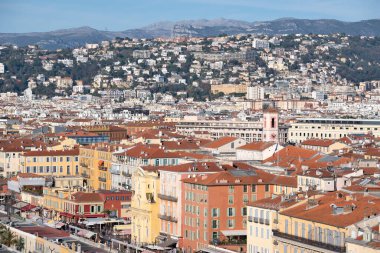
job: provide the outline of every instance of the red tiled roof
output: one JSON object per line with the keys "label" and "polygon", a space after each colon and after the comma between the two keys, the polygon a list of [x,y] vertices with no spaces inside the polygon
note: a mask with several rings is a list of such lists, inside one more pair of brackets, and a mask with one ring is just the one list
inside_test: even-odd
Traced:
{"label": "red tiled roof", "polygon": [[77,202],[86,202],[84,203],[93,202],[103,202],[103,199],[100,193],[95,193],[81,192],[77,192],[72,194],[72,201]]}
{"label": "red tiled roof", "polygon": [[198,176],[182,180],[185,183],[190,183],[195,184],[212,186],[227,185],[239,185],[260,184],[272,184],[272,182],[274,175],[268,173],[261,170],[255,170],[256,175],[239,176],[235,176],[231,170],[229,171],[225,171],[209,175]]}
{"label": "red tiled roof", "polygon": [[[350,194],[342,192],[331,192],[317,199],[318,205],[309,208],[307,203],[291,208],[281,212],[282,215],[293,217],[337,227],[343,228],[363,220],[364,215],[371,215],[380,211],[380,199],[372,196],[365,196],[362,194]],[[333,205],[340,207],[350,206],[350,211],[340,214],[335,214],[331,211]],[[372,214],[368,214],[368,210],[371,210]]]}
{"label": "red tiled roof", "polygon": [[57,150],[45,151],[47,150],[39,151],[30,151],[23,154],[23,156],[78,156],[79,154],[79,149],[72,149],[70,150]]}
{"label": "red tiled roof", "polygon": [[[161,166],[155,167],[158,170],[176,172],[214,172],[225,171],[219,165],[214,162],[206,162],[202,163],[200,162],[197,162],[193,163],[189,163],[171,166]],[[152,167],[154,166],[146,166],[143,168],[148,167]]]}
{"label": "red tiled roof", "polygon": [[337,142],[335,140],[325,139],[309,139],[304,141],[300,144],[304,145],[311,146],[328,147]]}
{"label": "red tiled roof", "polygon": [[223,137],[222,137],[214,141],[208,143],[203,146],[204,148],[208,148],[213,149],[221,147],[238,139],[239,138],[234,137],[227,136]]}
{"label": "red tiled roof", "polygon": [[38,237],[47,238],[63,238],[68,237],[71,235],[68,232],[60,230],[53,228],[42,226],[24,226],[20,227],[17,227],[17,229],[30,234],[38,235]]}
{"label": "red tiled roof", "polygon": [[249,143],[238,148],[239,149],[249,150],[253,150],[262,151],[276,144],[273,142],[251,142],[253,143]]}

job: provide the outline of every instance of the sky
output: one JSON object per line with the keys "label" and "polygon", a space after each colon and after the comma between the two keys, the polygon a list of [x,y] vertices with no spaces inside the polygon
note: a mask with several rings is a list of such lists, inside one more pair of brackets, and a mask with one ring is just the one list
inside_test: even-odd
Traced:
{"label": "sky", "polygon": [[137,0],[15,0],[0,0],[0,32],[37,32],[85,26],[89,26],[101,30],[118,31],[145,26],[160,21],[174,21],[194,19],[208,19],[223,18],[250,21],[266,21],[286,17],[316,19],[336,19],[346,21],[359,21],[359,20],[380,18],[380,0]]}

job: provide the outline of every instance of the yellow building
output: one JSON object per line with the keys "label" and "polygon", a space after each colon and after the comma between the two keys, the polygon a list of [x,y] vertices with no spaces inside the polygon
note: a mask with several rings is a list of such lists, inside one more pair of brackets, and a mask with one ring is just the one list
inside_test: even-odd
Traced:
{"label": "yellow building", "polygon": [[112,183],[110,170],[112,163],[112,154],[119,146],[107,144],[108,143],[99,143],[81,147],[80,146],[79,157],[80,171],[81,175],[86,181],[87,185],[90,189],[97,190],[110,190]]}
{"label": "yellow building", "polygon": [[287,195],[279,195],[279,196],[262,199],[248,204],[247,205],[247,252],[261,252],[274,253],[275,249],[274,240],[272,235],[272,231],[278,229],[278,220],[279,212],[291,207],[299,204],[303,202],[304,198],[302,196],[294,195],[291,196]]}
{"label": "yellow building", "polygon": [[220,84],[216,85],[211,85],[211,93],[214,94],[222,93],[226,94],[239,93],[247,93],[247,85],[235,84]]}
{"label": "yellow building", "polygon": [[159,205],[157,196],[159,189],[159,175],[157,169],[139,168],[132,174],[132,188],[134,192],[132,198],[131,208],[132,224],[132,235],[131,239],[138,244],[143,243],[149,243],[147,244],[155,243],[155,238],[159,235],[160,229],[160,221],[158,217],[159,211]]}
{"label": "yellow building", "polygon": [[376,215],[380,210],[380,204],[376,199],[376,197],[359,194],[352,195],[342,192],[332,192],[318,198],[311,197],[304,203],[280,212],[278,219],[277,229],[273,230],[273,237],[275,246],[275,251],[280,253],[293,252],[328,252],[346,252],[345,240],[349,236],[349,226],[363,220],[363,217]]}
{"label": "yellow building", "polygon": [[44,187],[43,192],[43,207],[47,210],[45,214],[46,217],[51,219],[58,220],[59,220],[59,213],[65,211],[64,208],[65,198],[66,200],[70,193],[70,190],[67,188],[60,188],[62,189],[56,188]]}
{"label": "yellow building", "polygon": [[79,175],[79,149],[71,149],[69,150],[57,150],[45,151],[47,150],[39,151],[31,151],[23,153],[20,158],[21,170],[24,173],[33,173],[44,176],[52,176],[56,177],[63,176],[70,176]]}

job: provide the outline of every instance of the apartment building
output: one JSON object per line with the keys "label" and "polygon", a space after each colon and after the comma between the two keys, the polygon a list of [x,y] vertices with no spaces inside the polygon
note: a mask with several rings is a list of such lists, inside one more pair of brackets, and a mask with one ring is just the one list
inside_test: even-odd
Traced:
{"label": "apartment building", "polygon": [[308,139],[312,139],[316,138],[321,139],[338,139],[342,138],[351,134],[366,134],[370,132],[376,137],[380,137],[380,120],[362,119],[349,119],[327,118],[300,118],[295,122],[290,124],[288,136],[289,136],[289,142],[300,143]]}
{"label": "apartment building", "polygon": [[303,196],[299,194],[301,196],[292,195],[294,196],[286,195],[282,195],[274,196],[253,202],[249,203],[247,206],[247,218],[248,222],[247,229],[247,253],[275,253],[275,247],[272,230],[276,230],[278,226],[278,220],[279,212],[297,204],[300,202]]}
{"label": "apartment building", "polygon": [[273,230],[273,237],[276,246],[274,250],[280,253],[293,252],[346,252],[345,239],[350,236],[349,227],[354,224],[368,217],[372,217],[378,213],[380,209],[380,204],[376,197],[368,196],[361,194],[349,194],[341,192],[333,192],[322,196],[311,197],[304,203],[280,212],[279,215],[277,229]]}
{"label": "apartment building", "polygon": [[273,186],[271,181],[274,176],[259,170],[250,170],[234,169],[228,171],[207,175],[196,176],[183,180],[183,188],[182,192],[184,201],[182,207],[183,240],[179,246],[186,252],[193,252],[206,249],[210,244],[215,245],[222,245],[230,250],[241,251],[246,251],[246,230],[247,222],[246,218],[247,214],[246,204],[250,201],[254,201],[268,197],[273,193]]}
{"label": "apartment building", "polygon": [[53,150],[49,151],[45,150],[39,151],[29,151],[22,154],[20,158],[21,171],[24,173],[34,173],[43,176],[70,176],[79,175],[79,148],[67,150]]}
{"label": "apartment building", "polygon": [[112,160],[112,167],[110,171],[111,175],[111,182],[112,180],[111,188],[116,189],[131,189],[132,183],[132,174],[141,166],[163,166],[176,165],[184,162],[182,158],[178,153],[165,151],[162,147],[145,145],[137,145],[133,147],[128,147],[127,149],[122,151],[114,152]]}
{"label": "apartment building", "polygon": [[223,168],[214,162],[208,162],[204,163],[198,162],[190,163],[172,166],[162,166],[156,167],[160,174],[160,188],[158,196],[160,205],[159,220],[160,218],[160,240],[165,242],[168,238],[178,242],[182,237],[183,233],[182,228],[182,220],[183,212],[182,208],[184,201],[182,197],[182,180],[199,175],[205,175],[223,171]]}
{"label": "apartment building", "polygon": [[92,193],[79,191],[81,188],[56,188],[44,187],[43,192],[43,206],[45,209],[45,216],[49,218],[57,220],[61,219],[67,222],[77,222],[81,219],[90,218],[105,217],[104,208],[104,199],[100,193]]}
{"label": "apartment building", "polygon": [[117,151],[123,147],[120,145],[113,145],[105,143],[99,143],[80,147],[79,155],[80,171],[81,175],[86,181],[87,185],[90,189],[97,190],[110,190],[112,185],[111,174],[110,170],[112,163],[112,157],[113,153]]}

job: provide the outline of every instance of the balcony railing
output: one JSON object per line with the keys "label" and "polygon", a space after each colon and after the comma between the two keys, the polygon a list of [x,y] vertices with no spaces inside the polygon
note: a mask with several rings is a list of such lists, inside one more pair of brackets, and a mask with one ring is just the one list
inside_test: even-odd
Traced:
{"label": "balcony railing", "polygon": [[132,177],[132,174],[128,172],[123,171],[122,174],[124,177]]}
{"label": "balcony railing", "polygon": [[104,182],[106,182],[108,180],[104,177],[98,177],[99,181]]}
{"label": "balcony railing", "polygon": [[82,173],[81,176],[88,179],[89,178],[91,177],[86,173]]}
{"label": "balcony railing", "polygon": [[253,222],[253,216],[248,216],[248,220],[249,222]]}
{"label": "balcony railing", "polygon": [[337,246],[321,242],[308,239],[302,237],[296,236],[281,232],[277,230],[273,230],[273,235],[279,238],[284,239],[285,239],[301,243],[305,245],[308,245],[323,249],[324,249],[336,252],[346,252],[346,248],[343,246]]}
{"label": "balcony railing", "polygon": [[163,194],[158,194],[158,198],[160,198],[160,199],[169,201],[176,202],[178,201],[178,198],[176,197]]}
{"label": "balcony railing", "polygon": [[247,244],[247,240],[245,239],[239,239],[223,240],[215,239],[211,241],[210,240],[210,244],[217,246],[220,245],[245,245]]}
{"label": "balcony railing", "polygon": [[107,171],[108,168],[104,166],[99,166],[99,170],[106,171]]}
{"label": "balcony railing", "polygon": [[158,216],[160,219],[168,221],[177,223],[178,222],[177,218],[176,218],[172,216],[163,214],[159,214]]}
{"label": "balcony railing", "polygon": [[115,168],[111,168],[110,171],[110,173],[116,175],[120,175],[120,170]]}

